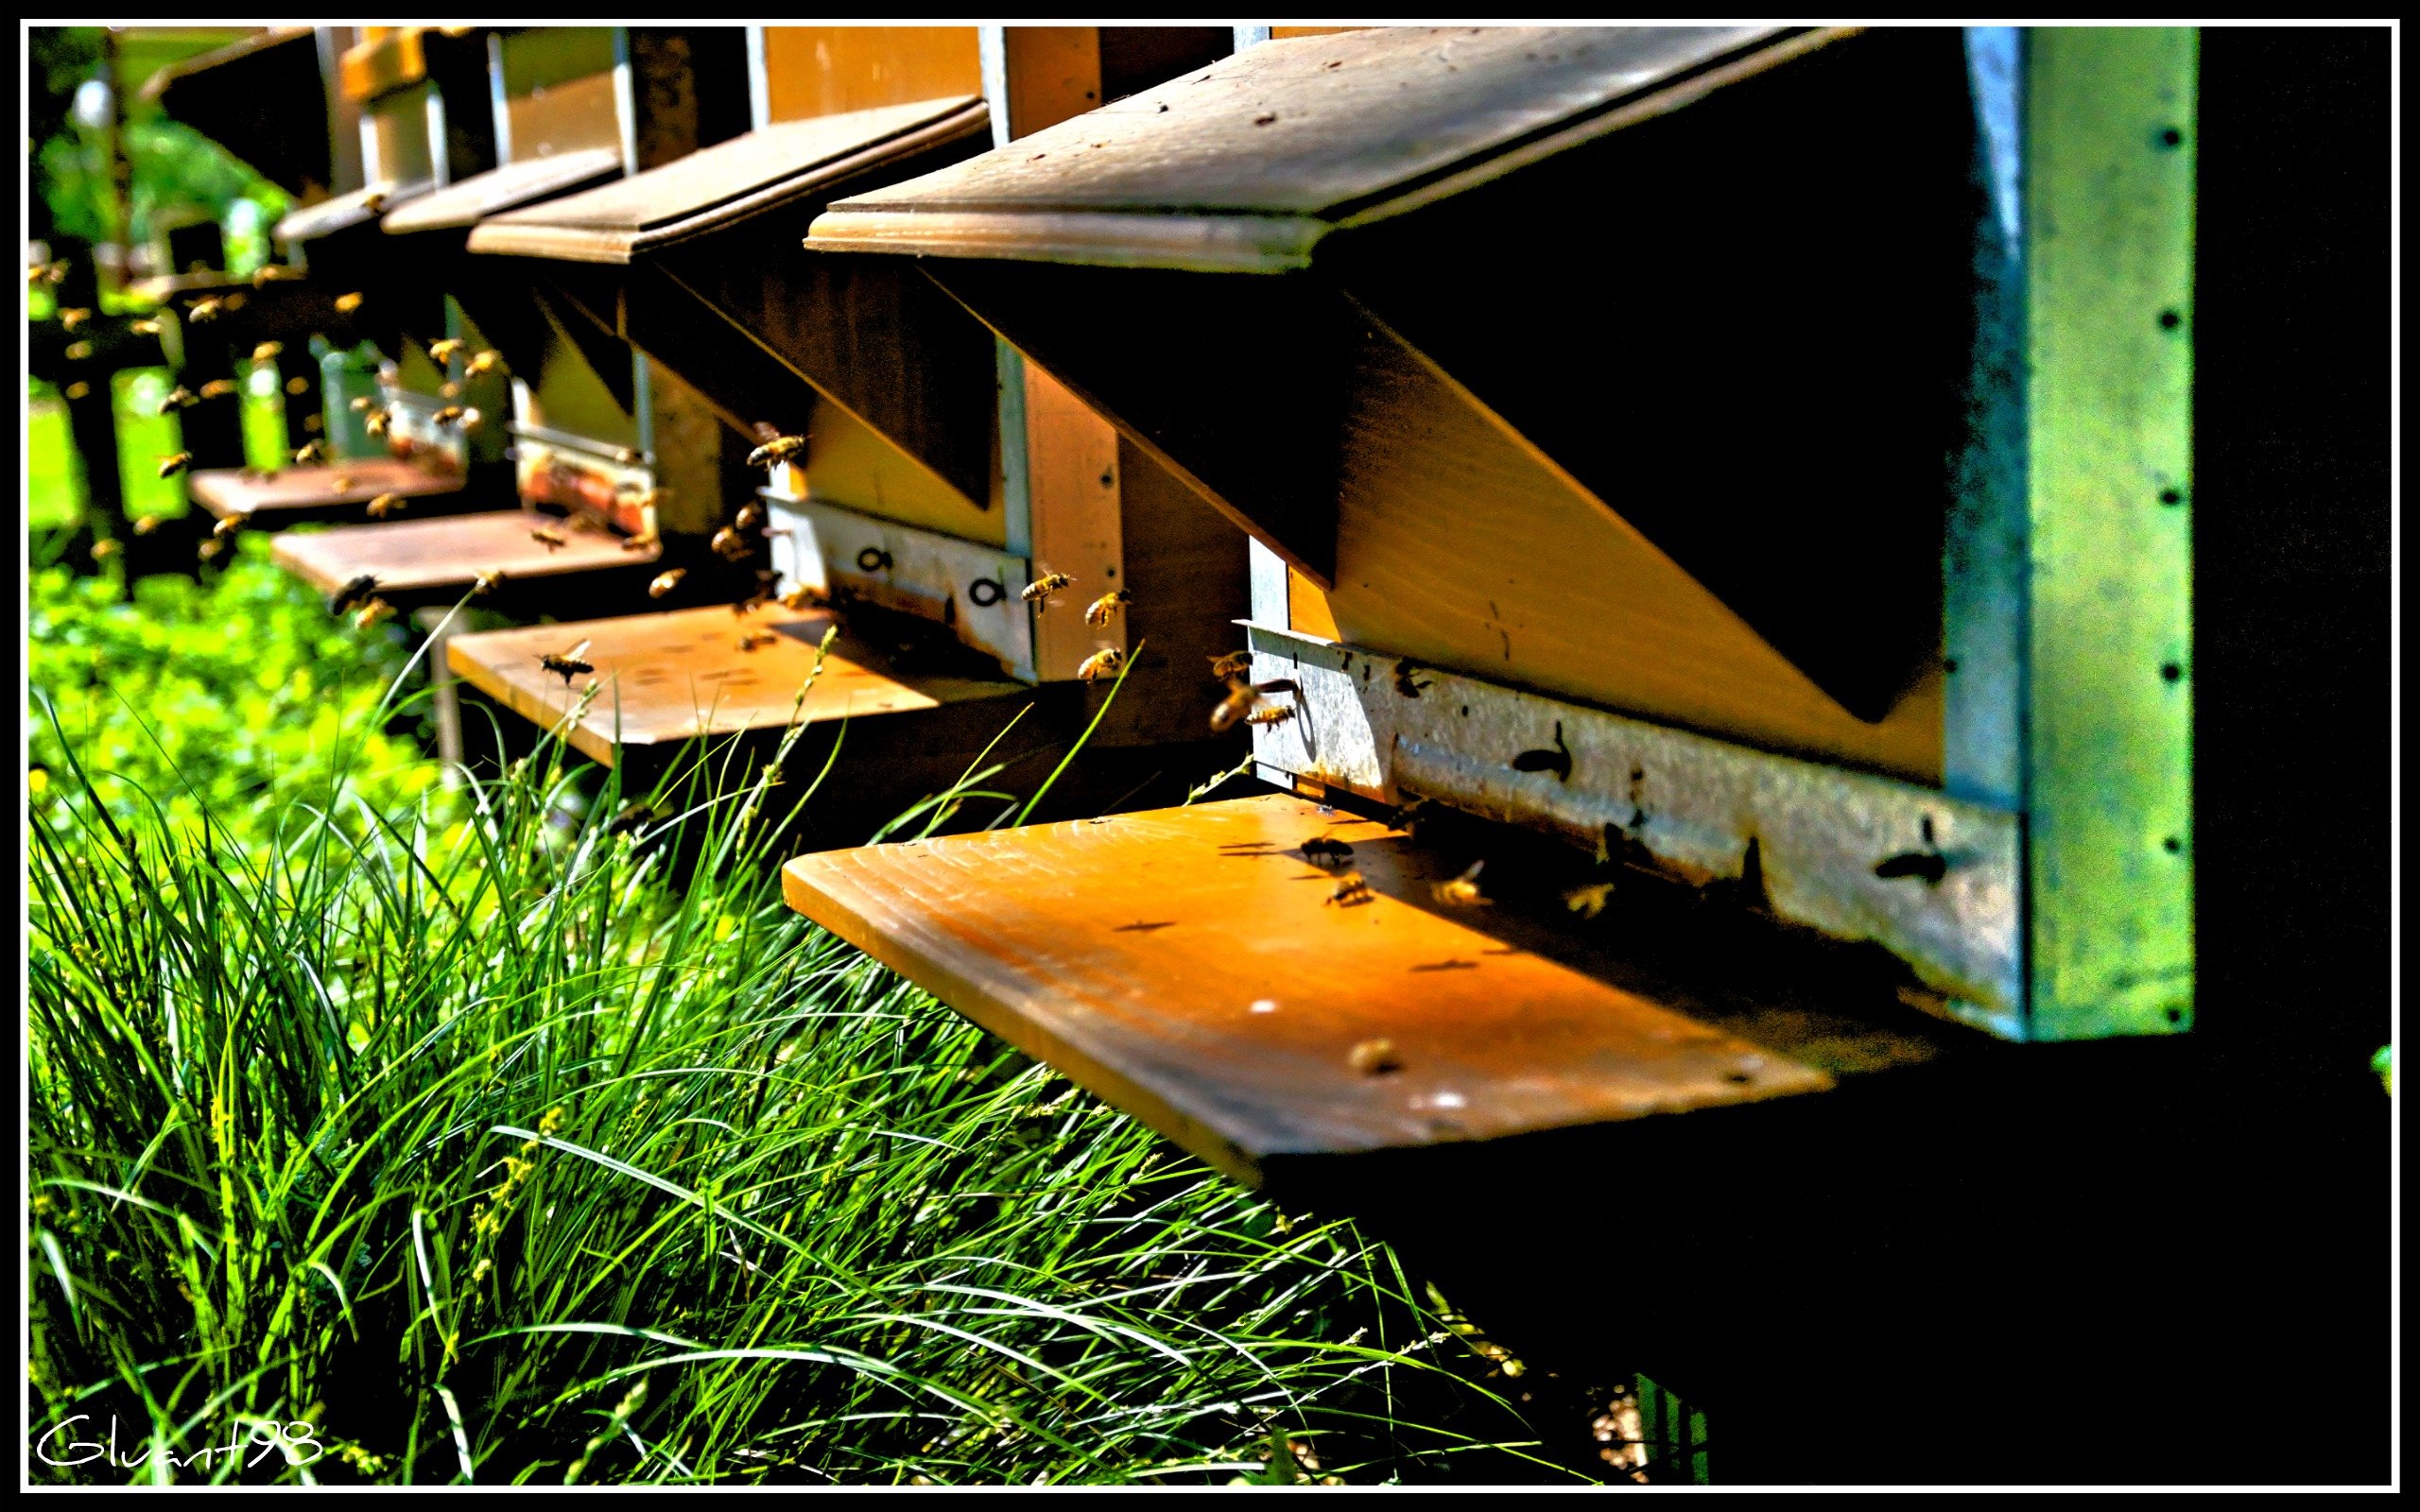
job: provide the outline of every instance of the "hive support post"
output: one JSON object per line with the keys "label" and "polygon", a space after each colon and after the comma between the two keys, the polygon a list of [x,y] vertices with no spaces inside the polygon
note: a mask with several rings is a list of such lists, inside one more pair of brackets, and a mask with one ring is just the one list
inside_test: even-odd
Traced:
{"label": "hive support post", "polygon": [[428,635],[426,657],[443,784],[448,791],[458,789],[464,782],[464,751],[458,686],[448,659],[448,647],[454,632],[451,609],[433,607],[418,610],[414,619]]}

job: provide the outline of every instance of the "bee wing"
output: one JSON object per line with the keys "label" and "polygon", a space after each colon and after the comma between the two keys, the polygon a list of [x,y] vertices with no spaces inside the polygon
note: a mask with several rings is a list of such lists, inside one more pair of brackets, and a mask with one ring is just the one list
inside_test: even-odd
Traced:
{"label": "bee wing", "polygon": [[1465,883],[1476,883],[1485,863],[1483,859],[1474,863],[1455,880]]}
{"label": "bee wing", "polygon": [[584,639],[565,654],[566,660],[577,661],[582,658],[593,643],[588,639]]}

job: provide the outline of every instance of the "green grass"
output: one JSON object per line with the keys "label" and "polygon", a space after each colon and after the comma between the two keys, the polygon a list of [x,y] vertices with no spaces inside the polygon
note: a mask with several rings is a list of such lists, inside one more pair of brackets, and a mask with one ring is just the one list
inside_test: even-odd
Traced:
{"label": "green grass", "polygon": [[[1287,1213],[1233,1186],[784,908],[770,868],[794,807],[845,797],[847,747],[814,785],[714,761],[643,796],[567,756],[558,736],[502,774],[449,796],[387,741],[392,654],[376,641],[284,622],[268,567],[250,558],[192,598],[110,612],[54,585],[35,640],[83,637],[33,673],[59,715],[31,807],[29,1062],[31,1385],[37,1435],[78,1417],[184,1455],[256,1426],[264,1458],[38,1470],[46,1478],[426,1483],[1190,1482],[1491,1478],[1545,1474],[1519,1412],[1480,1379],[1491,1363],[1351,1226]],[[249,669],[238,644],[184,639],[250,595],[253,620],[295,644],[249,674],[335,716],[297,747],[232,752],[167,732],[152,703],[170,670],[238,692]],[[304,724],[298,705],[228,717]]]}

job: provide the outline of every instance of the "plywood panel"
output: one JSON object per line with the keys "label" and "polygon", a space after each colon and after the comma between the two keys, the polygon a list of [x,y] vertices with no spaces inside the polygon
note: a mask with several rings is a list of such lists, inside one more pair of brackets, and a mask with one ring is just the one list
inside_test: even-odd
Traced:
{"label": "plywood panel", "polygon": [[274,528],[304,519],[322,519],[347,513],[354,515],[374,497],[390,491],[417,501],[460,493],[463,479],[388,458],[369,458],[338,464],[286,468],[271,474],[254,474],[243,470],[210,470],[192,473],[189,488],[192,498],[217,518],[241,513],[262,528]]}
{"label": "plywood panel", "polygon": [[[1830,1087],[1826,1074],[1495,936],[1485,919],[1429,906],[1426,883],[1439,858],[1409,850],[1398,833],[1291,798],[1270,797],[800,857],[784,869],[789,904],[1230,1174],[1252,1181],[1267,1158],[1418,1145],[1760,1100]],[[1366,902],[1334,906],[1335,876],[1303,862],[1301,845],[1322,836],[1350,844],[1375,894]]]}
{"label": "plywood panel", "polygon": [[1346,430],[1335,588],[1325,599],[1340,640],[1785,751],[1937,782],[1941,765],[1941,679],[1936,668],[1879,723],[1864,723],[1837,703],[1634,528],[1522,442],[1416,352],[1380,330],[1364,342]]}
{"label": "plywood panel", "polygon": [[767,26],[764,44],[770,121],[781,122],[949,95],[978,95],[982,93],[977,30],[975,26]]}
{"label": "plywood panel", "polygon": [[1081,607],[1122,585],[1123,538],[1119,507],[1117,435],[1114,429],[1056,380],[1033,364],[1023,364],[1031,552],[1035,574],[1060,573],[1076,581],[1034,620],[1035,669],[1044,681],[1072,678],[1080,664],[1098,650],[1126,648],[1125,621],[1119,615],[1098,627],[1086,624]]}
{"label": "plywood panel", "polygon": [[914,525],[994,547],[1006,546],[1006,524],[1003,510],[980,506],[834,403],[818,397],[808,433],[807,485],[812,497],[882,519]]}
{"label": "plywood panel", "polygon": [[[626,552],[622,537],[572,529],[562,518],[531,511],[507,510],[333,528],[322,533],[280,535],[275,547],[276,561],[320,592],[330,593],[362,574],[376,576],[383,591],[401,593],[445,590],[467,591],[483,573],[498,572],[514,580],[643,566],[657,559],[656,546]],[[550,549],[531,535],[543,528],[564,539],[562,547]]]}

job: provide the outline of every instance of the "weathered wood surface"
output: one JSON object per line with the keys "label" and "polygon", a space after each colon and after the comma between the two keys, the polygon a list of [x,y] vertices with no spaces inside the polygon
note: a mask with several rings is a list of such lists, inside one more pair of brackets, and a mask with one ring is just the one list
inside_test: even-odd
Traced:
{"label": "weathered wood surface", "polygon": [[237,470],[211,470],[192,473],[189,486],[192,497],[216,517],[244,514],[265,529],[305,519],[325,519],[354,514],[380,494],[394,493],[414,500],[435,500],[462,490],[463,479],[389,458],[368,458],[329,464],[289,467],[267,475]]}
{"label": "weathered wood surface", "polygon": [[[1830,1075],[1496,937],[1484,908],[1450,912],[1430,903],[1427,885],[1440,863],[1382,826],[1288,797],[1269,797],[798,857],[784,871],[787,902],[1025,1051],[1044,1059],[1227,1172],[1252,1181],[1267,1158],[1428,1144],[1749,1102],[1829,1088]],[[1329,902],[1337,878],[1301,859],[1304,841],[1341,838],[1376,896],[1348,907]],[[1368,1047],[1381,1039],[1399,1070],[1371,1072]]]}
{"label": "weathered wood surface", "polygon": [[[453,637],[447,649],[451,670],[531,721],[550,729],[576,706],[587,705],[568,735],[573,747],[610,765],[622,747],[655,746],[754,730],[781,729],[794,718],[811,724],[933,709],[951,704],[1028,694],[1019,683],[903,672],[878,648],[843,635],[802,705],[797,704],[831,616],[769,609],[741,613],[725,606],[558,625],[539,626]],[[542,667],[541,656],[567,653],[584,642],[592,672],[567,682]],[[771,640],[743,650],[742,638],[770,632]]]}
{"label": "weathered wood surface", "polygon": [[1307,266],[1312,245],[1340,222],[1396,212],[1624,124],[1626,104],[1659,112],[1685,102],[1726,68],[1754,70],[1807,43],[1775,39],[1771,28],[1403,27],[1265,43],[932,176],[838,202],[815,229],[817,241],[861,249],[1158,266],[1273,271]]}
{"label": "weathered wood surface", "polygon": [[623,163],[618,149],[596,148],[511,163],[450,185],[387,214],[380,225],[390,235],[442,230],[466,230],[485,217],[565,194],[621,175]]}
{"label": "weathered wood surface", "polygon": [[[562,517],[527,510],[505,510],[337,527],[323,532],[281,534],[273,548],[276,561],[322,592],[331,592],[364,573],[378,576],[383,591],[398,593],[447,589],[467,591],[483,573],[501,572],[509,581],[645,565],[658,558],[659,546],[623,550],[624,537],[574,528]],[[561,537],[565,544],[552,550],[531,536],[541,528]]]}

